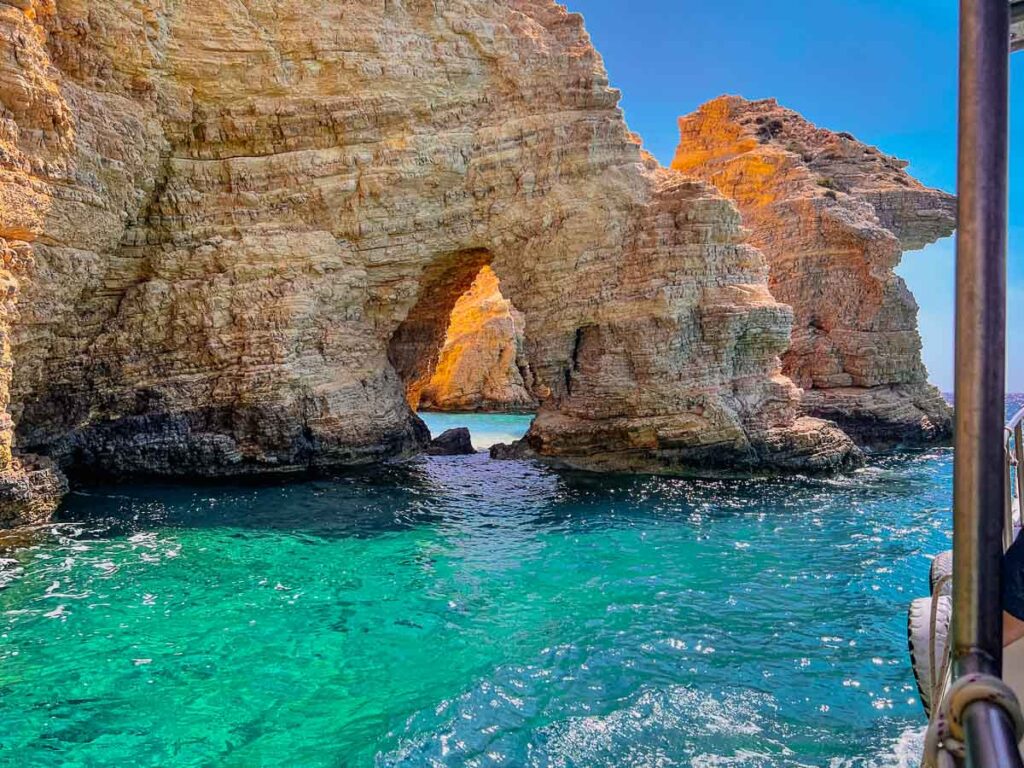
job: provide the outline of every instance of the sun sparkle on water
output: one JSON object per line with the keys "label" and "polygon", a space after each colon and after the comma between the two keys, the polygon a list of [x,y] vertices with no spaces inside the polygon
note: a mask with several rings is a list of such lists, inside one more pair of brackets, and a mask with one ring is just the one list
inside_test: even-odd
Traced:
{"label": "sun sparkle on water", "polygon": [[[951,451],[942,449],[876,460],[850,477],[724,482],[558,473],[529,463],[492,461],[485,455],[431,458],[309,482],[255,486],[128,486],[95,488],[72,494],[57,520],[0,565],[8,583],[0,598],[0,764],[267,765],[612,765],[911,766],[923,721],[905,651],[905,610],[910,598],[926,593],[929,556],[948,547]],[[511,417],[430,415],[435,431],[449,418],[481,434],[513,432]]]}

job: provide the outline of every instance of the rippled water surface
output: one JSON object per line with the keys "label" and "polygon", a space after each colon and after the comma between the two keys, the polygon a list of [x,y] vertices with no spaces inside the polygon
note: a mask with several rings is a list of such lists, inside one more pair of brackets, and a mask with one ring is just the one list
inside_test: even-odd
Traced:
{"label": "rippled water surface", "polygon": [[[929,556],[949,546],[950,450],[877,459],[853,476],[829,480],[715,482],[561,474],[527,463],[490,461],[486,455],[434,458],[311,482],[260,486],[119,486],[74,493],[51,525],[22,540],[1,567],[8,586],[0,591],[0,762],[13,765],[450,766],[883,766],[912,764],[923,720],[905,651],[905,608],[911,597],[926,593]],[[479,432],[506,430],[508,417],[461,419]]]}

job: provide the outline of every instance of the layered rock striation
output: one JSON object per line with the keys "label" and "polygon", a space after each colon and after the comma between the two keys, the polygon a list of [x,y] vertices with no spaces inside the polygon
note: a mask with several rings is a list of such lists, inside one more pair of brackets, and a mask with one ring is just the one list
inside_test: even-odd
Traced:
{"label": "layered rock striation", "polygon": [[905,250],[915,250],[952,233],[956,219],[955,197],[924,186],[905,172],[907,163],[888,156],[846,134],[820,129],[772,100],[748,101],[738,97],[721,97],[680,121],[681,140],[672,168],[708,181],[736,203],[750,232],[749,242],[767,256],[771,294],[794,309],[791,347],[783,354],[783,372],[802,388],[801,412],[836,422],[860,443],[872,447],[913,446],[950,437],[951,410],[936,388],[928,384],[917,326],[917,305],[903,281],[894,272]]}
{"label": "layered rock striation", "polygon": [[860,455],[848,437],[829,422],[799,416],[800,390],[782,373],[779,357],[788,347],[793,313],[773,297],[767,287],[767,267],[761,254],[746,243],[738,212],[708,184],[667,171],[653,170],[653,198],[627,229],[622,250],[609,262],[615,266],[617,292],[608,292],[589,322],[577,325],[563,382],[554,380],[558,400],[545,402],[524,441],[512,454],[549,457],[564,465],[588,469],[723,474],[764,470],[827,470],[855,465]]}
{"label": "layered rock striation", "polygon": [[525,318],[501,293],[498,279],[490,267],[484,267],[478,274],[469,290],[458,299],[453,308],[442,347],[431,377],[425,385],[406,387],[418,394],[418,402],[410,402],[413,408],[444,411],[524,412],[536,410],[538,402],[531,392],[533,380],[525,350]]}
{"label": "layered rock striation", "polygon": [[531,432],[514,451],[585,468],[683,472],[830,470],[855,464],[860,453],[836,420],[865,443],[934,437],[948,429],[948,414],[924,382],[911,298],[891,272],[903,247],[918,247],[952,228],[951,200],[910,180],[898,164],[841,135],[821,132],[770,103],[717,102],[686,122],[676,171],[658,168],[630,133],[580,18],[550,0],[188,0],[0,0],[0,505],[5,523],[42,517],[64,487],[53,463],[115,473],[214,476],[364,463],[422,451],[430,437],[408,403],[444,397],[432,382],[465,380],[444,352],[453,310],[486,266],[522,316],[525,338],[500,347],[493,366],[520,371],[522,390],[499,398],[537,397],[541,406]]}
{"label": "layered rock striation", "polygon": [[47,455],[62,463],[112,472],[218,475],[368,462],[422,450],[429,436],[405,400],[410,383],[431,378],[454,303],[487,264],[526,321],[525,353],[542,410],[527,440],[531,451],[581,466],[687,470],[836,468],[855,460],[857,449],[834,425],[799,415],[800,391],[780,371],[793,315],[768,291],[766,262],[744,239],[737,211],[712,185],[655,168],[626,129],[614,91],[578,17],[551,0],[227,1],[7,0],[0,2],[0,235],[20,263],[0,326],[7,341],[2,399],[12,420],[0,436],[4,449]]}

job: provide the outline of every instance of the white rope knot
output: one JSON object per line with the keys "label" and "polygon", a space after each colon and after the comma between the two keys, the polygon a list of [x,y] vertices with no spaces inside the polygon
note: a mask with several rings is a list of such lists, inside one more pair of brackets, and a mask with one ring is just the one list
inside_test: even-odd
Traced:
{"label": "white rope knot", "polygon": [[958,742],[963,742],[964,738],[962,722],[963,713],[969,705],[978,701],[988,701],[998,706],[1006,712],[1013,723],[1016,738],[1019,743],[1024,736],[1024,715],[1014,692],[1006,683],[997,677],[985,674],[970,674],[957,679],[950,688],[947,699],[948,721],[949,734]]}

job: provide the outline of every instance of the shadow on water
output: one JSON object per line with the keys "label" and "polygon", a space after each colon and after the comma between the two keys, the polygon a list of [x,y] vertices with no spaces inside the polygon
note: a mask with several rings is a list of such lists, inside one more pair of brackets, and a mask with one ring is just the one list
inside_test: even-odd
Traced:
{"label": "shadow on water", "polygon": [[314,477],[200,484],[157,482],[84,486],[71,493],[53,518],[56,526],[81,526],[76,535],[86,538],[124,537],[154,526],[185,529],[230,528],[303,533],[323,538],[377,536],[422,526],[457,524],[479,527],[536,526],[556,529],[617,525],[638,517],[698,522],[735,516],[770,514],[784,520],[787,510],[804,511],[816,502],[830,507],[913,494],[916,487],[923,491],[930,479],[905,470],[915,463],[928,464],[944,450],[875,457],[865,469],[851,475],[828,478],[795,477],[718,480],[605,474],[557,470],[533,462],[492,460],[484,453],[463,457],[422,457],[406,462],[357,469]]}

